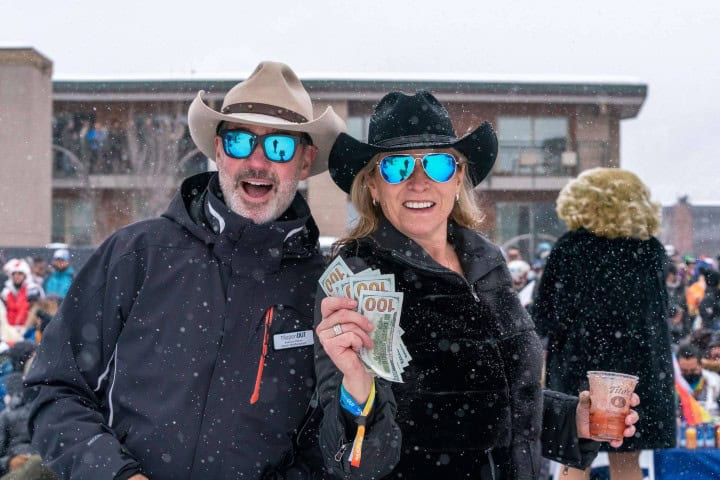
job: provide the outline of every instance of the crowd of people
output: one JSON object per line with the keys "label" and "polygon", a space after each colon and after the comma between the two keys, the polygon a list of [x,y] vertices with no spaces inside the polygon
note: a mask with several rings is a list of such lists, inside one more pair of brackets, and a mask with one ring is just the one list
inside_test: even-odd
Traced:
{"label": "crowd of people", "polygon": [[667,319],[680,372],[688,384],[694,397],[701,403],[714,419],[720,418],[720,274],[718,267],[720,256],[716,257],[686,255],[681,257],[673,246],[669,245],[665,247],[670,260],[666,274],[666,283],[670,306]]}
{"label": "crowd of people", "polygon": [[[110,236],[75,275],[65,248],[54,252],[49,270],[44,259],[12,259],[5,264],[0,319],[8,363],[0,363],[6,408],[0,414],[0,472],[33,472],[16,478],[106,478],[138,480],[173,478],[317,479],[326,478],[449,478],[542,479],[542,456],[565,464],[564,478],[581,478],[601,448],[609,451],[613,479],[637,479],[637,452],[643,448],[673,447],[675,435],[655,434],[674,422],[671,341],[689,383],[703,382],[708,398],[720,393],[720,382],[704,373],[720,367],[717,267],[708,259],[679,258],[657,242],[658,210],[638,178],[622,169],[592,169],[568,184],[558,200],[558,213],[571,230],[554,245],[543,241],[526,261],[517,246],[504,251],[477,232],[482,218],[472,191],[490,173],[497,155],[497,137],[486,122],[461,138],[456,134],[447,110],[430,92],[388,93],[376,104],[365,143],[351,137],[333,108],[317,113],[299,79],[287,65],[263,61],[253,74],[228,92],[217,111],[198,93],[188,112],[188,127],[196,145],[218,169],[186,178],[163,216],[128,226]],[[370,268],[393,274],[403,295],[402,335],[411,357],[401,384],[368,375],[356,352],[373,346],[373,325],[360,313],[354,300],[322,295],[316,284],[326,264],[318,248],[319,231],[297,183],[327,170],[336,185],[349,194],[360,220],[334,250],[356,273]],[[642,378],[625,421],[624,439],[602,444],[590,438],[587,370],[618,370]],[[598,225],[598,191],[604,190],[616,207]],[[543,346],[548,355],[546,390],[543,384]]]}
{"label": "crowd of people", "polygon": [[70,263],[69,249],[61,248],[54,251],[49,266],[46,258],[39,256],[28,258],[13,258],[4,263],[0,277],[1,288],[0,297],[0,352],[17,342],[25,340],[38,343],[44,327],[55,312],[67,293],[75,275],[74,267]]}
{"label": "crowd of people", "polygon": [[32,363],[37,347],[41,341],[43,331],[57,311],[73,280],[75,272],[70,262],[69,249],[61,248],[54,251],[50,260],[44,257],[13,258],[3,263],[0,279],[2,286],[0,298],[0,396],[3,400],[0,404],[0,474],[2,479],[17,479],[21,478],[48,479],[56,478],[52,472],[43,465],[38,450],[32,446],[28,425],[30,405],[37,394],[37,388],[24,388],[23,379]]}

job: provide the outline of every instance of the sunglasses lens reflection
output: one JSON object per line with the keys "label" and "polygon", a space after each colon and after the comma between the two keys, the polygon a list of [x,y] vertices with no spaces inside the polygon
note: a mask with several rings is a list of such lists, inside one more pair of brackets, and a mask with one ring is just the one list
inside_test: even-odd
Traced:
{"label": "sunglasses lens reflection", "polygon": [[270,135],[265,138],[264,143],[264,149],[266,157],[269,159],[276,162],[288,162],[293,158],[296,146],[296,139],[290,136],[284,135]]}
{"label": "sunglasses lens reflection", "polygon": [[233,131],[227,131],[223,133],[222,137],[224,149],[227,155],[237,159],[247,158],[252,152],[255,146],[256,138],[255,136],[248,132],[235,130]]}
{"label": "sunglasses lens reflection", "polygon": [[407,179],[412,173],[415,163],[415,159],[409,155],[390,155],[382,158],[380,165],[380,172],[385,181],[390,184],[397,184]]}
{"label": "sunglasses lens reflection", "polygon": [[455,158],[451,155],[446,153],[436,153],[423,156],[423,166],[429,178],[437,182],[442,183],[447,182],[454,175],[456,168]]}

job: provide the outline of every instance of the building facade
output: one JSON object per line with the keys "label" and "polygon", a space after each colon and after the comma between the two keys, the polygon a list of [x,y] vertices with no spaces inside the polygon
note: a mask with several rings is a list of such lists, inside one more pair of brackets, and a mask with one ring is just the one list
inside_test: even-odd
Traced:
{"label": "building facade", "polygon": [[[321,79],[304,81],[319,112],[331,105],[347,122],[350,135],[366,139],[369,118],[375,103],[386,93],[395,89],[410,93],[424,88],[434,93],[448,108],[460,137],[486,119],[496,127],[500,144],[499,156],[491,176],[478,187],[477,194],[486,216],[484,232],[499,243],[516,243],[529,252],[537,242],[557,238],[565,228],[554,213],[554,203],[560,189],[580,171],[597,166],[619,166],[620,120],[636,117],[647,95],[645,84],[615,83],[500,82],[475,81],[353,80]],[[186,119],[187,107],[198,90],[207,90],[205,98],[217,105],[237,80],[112,81],[55,81],[53,101],[53,241],[96,244],[121,225],[161,211],[181,177],[213,166],[201,155],[190,139]],[[341,236],[354,215],[345,195],[335,187],[327,173],[307,180],[302,187],[324,236]]]}
{"label": "building facade", "polygon": [[664,244],[674,246],[677,252],[681,255],[689,254],[697,257],[706,256],[713,258],[720,258],[720,205],[698,204],[692,204],[687,197],[680,197],[675,205],[663,207],[662,214],[662,231],[660,237]]}
{"label": "building facade", "polygon": [[[387,91],[400,90],[409,94],[425,88],[447,106],[459,137],[486,120],[492,122],[498,134],[501,149],[492,174],[475,190],[486,217],[483,232],[500,244],[517,244],[530,253],[538,242],[557,238],[565,228],[554,213],[555,200],[561,188],[580,171],[597,166],[620,166],[620,121],[637,116],[648,92],[645,84],[624,82],[568,82],[405,79],[393,80],[377,79],[304,79],[318,114],[331,105],[347,122],[350,135],[366,140],[368,122],[374,105]],[[213,162],[201,155],[189,137],[186,115],[190,103],[199,90],[206,90],[205,99],[218,109],[226,92],[239,80],[119,80],[53,81],[52,88],[51,148],[52,152],[52,232],[48,241],[68,243],[72,245],[97,245],[118,227],[162,212],[183,176],[213,168]],[[323,235],[340,237],[354,218],[347,196],[335,186],[327,173],[309,179],[301,185]]]}
{"label": "building facade", "polygon": [[52,62],[33,48],[0,48],[0,172],[0,212],[3,226],[0,230],[0,245],[25,246],[44,245],[50,240],[51,221],[52,169],[50,120],[52,115]]}

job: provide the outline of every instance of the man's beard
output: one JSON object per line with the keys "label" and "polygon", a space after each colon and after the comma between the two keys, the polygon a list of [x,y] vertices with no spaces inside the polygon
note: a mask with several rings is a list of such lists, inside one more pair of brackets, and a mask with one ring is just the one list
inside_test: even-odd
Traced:
{"label": "man's beard", "polygon": [[[226,203],[232,211],[258,224],[268,223],[277,219],[291,204],[295,196],[299,182],[300,170],[298,169],[291,180],[284,183],[280,182],[277,176],[270,172],[255,170],[247,170],[242,172],[235,177],[231,177],[223,171],[219,170],[219,182]],[[242,197],[240,191],[243,187],[242,182],[247,179],[267,180],[273,183],[272,191],[267,201],[257,205],[247,204]]]}

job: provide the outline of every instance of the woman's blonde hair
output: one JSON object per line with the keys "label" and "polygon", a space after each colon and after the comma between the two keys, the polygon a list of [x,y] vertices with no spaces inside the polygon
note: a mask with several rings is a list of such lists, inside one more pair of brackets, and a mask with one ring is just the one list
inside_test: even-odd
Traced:
{"label": "woman's blonde hair", "polygon": [[[337,252],[338,248],[355,240],[371,235],[377,230],[382,213],[380,205],[373,205],[373,199],[367,181],[371,176],[376,174],[376,159],[382,154],[378,154],[371,159],[356,176],[352,184],[350,193],[351,201],[358,215],[357,222],[347,235],[336,242],[333,252],[333,257]],[[473,185],[466,172],[459,194],[459,199],[455,203],[449,218],[459,225],[472,229],[479,229],[484,218],[478,206],[473,190]],[[457,152],[452,152],[458,159],[458,171],[466,168],[467,162],[464,157]]]}
{"label": "woman's blonde hair", "polygon": [[608,238],[628,237],[646,240],[658,233],[660,222],[660,205],[652,201],[649,189],[636,175],[626,170],[615,168],[593,168],[582,173],[563,188],[558,196],[556,212],[571,230],[584,228],[596,235]]}

